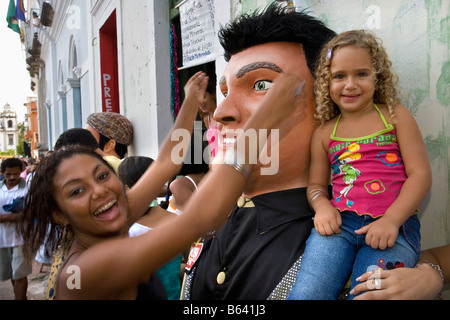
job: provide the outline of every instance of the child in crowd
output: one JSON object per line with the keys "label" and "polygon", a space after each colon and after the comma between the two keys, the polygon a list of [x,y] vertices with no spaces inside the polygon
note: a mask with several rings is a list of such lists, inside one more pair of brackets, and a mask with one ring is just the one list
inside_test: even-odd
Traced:
{"label": "child in crowd", "polygon": [[[180,295],[181,286],[180,275],[180,268],[182,256],[180,254],[159,269],[151,278],[149,289],[151,293],[150,298],[157,299],[178,300]],[[127,189],[132,188],[147,170],[154,161],[152,158],[144,156],[127,156],[121,163],[118,168],[118,176]],[[147,211],[142,218],[141,218],[131,226],[128,232],[130,237],[135,237],[150,231],[162,223],[172,218],[168,213],[157,205],[156,198],[150,205]]]}
{"label": "child in crowd", "polygon": [[[198,190],[198,185],[209,170],[209,160],[204,157],[208,157],[207,152],[208,142],[202,140],[203,130],[195,130],[195,128],[191,138],[190,149],[187,153],[187,156],[181,168],[180,172],[168,182],[168,189],[165,201],[161,202],[160,206],[170,212],[178,215],[182,213],[187,202],[194,192]],[[197,148],[202,151],[199,154]],[[196,146],[197,143],[200,146]]]}
{"label": "child in crowd", "polygon": [[[315,117],[320,124],[313,135],[311,147],[311,164],[308,188],[308,200],[315,211],[314,223],[315,227],[307,243],[299,274],[288,299],[336,299],[351,275],[352,289],[358,282],[359,276],[368,271],[401,267],[414,267],[420,252],[420,225],[417,215],[417,209],[431,188],[431,171],[425,145],[416,121],[406,107],[400,105],[396,90],[397,78],[391,70],[391,63],[382,45],[371,33],[364,31],[348,31],[337,36],[324,47],[318,62],[315,87],[317,104]],[[327,190],[331,168],[333,193],[330,201]],[[380,282],[375,277],[374,286],[379,286]]]}

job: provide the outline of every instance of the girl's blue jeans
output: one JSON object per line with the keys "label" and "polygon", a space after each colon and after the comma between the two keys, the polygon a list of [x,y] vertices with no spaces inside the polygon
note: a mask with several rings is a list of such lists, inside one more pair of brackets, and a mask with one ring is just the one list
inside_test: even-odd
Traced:
{"label": "girl's blue jeans", "polygon": [[411,216],[400,229],[395,245],[384,250],[373,249],[365,243],[365,235],[357,235],[353,232],[375,220],[369,216],[359,216],[352,212],[342,212],[342,220],[341,233],[328,236],[322,236],[313,229],[307,243],[298,275],[288,299],[293,300],[336,300],[351,275],[351,289],[359,283],[355,279],[367,272],[382,268],[386,270],[398,267],[414,267],[420,254],[420,223],[417,215]]}

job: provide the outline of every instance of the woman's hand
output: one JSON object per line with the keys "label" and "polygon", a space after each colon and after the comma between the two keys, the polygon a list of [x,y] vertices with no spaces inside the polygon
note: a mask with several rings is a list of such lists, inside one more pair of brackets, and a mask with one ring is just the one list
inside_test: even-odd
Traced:
{"label": "woman's hand", "polygon": [[264,99],[258,112],[259,113],[266,111],[266,120],[270,120],[267,126],[269,130],[275,127],[282,121],[289,117],[296,107],[299,100],[305,97],[305,94],[302,95],[305,82],[297,77],[296,75],[287,73],[282,73],[276,80],[268,91]]}
{"label": "woman's hand", "polygon": [[377,270],[363,274],[358,280],[362,283],[352,288],[351,295],[357,295],[354,300],[412,300],[435,299],[439,294],[443,286],[442,279],[438,271],[426,264],[422,264],[415,268],[399,268],[391,270]]}
{"label": "woman's hand", "polygon": [[185,96],[185,100],[192,99],[192,101],[195,105],[196,109],[201,104],[205,97],[206,89],[208,84],[209,78],[206,74],[200,71],[193,75],[188,81],[184,87]]}

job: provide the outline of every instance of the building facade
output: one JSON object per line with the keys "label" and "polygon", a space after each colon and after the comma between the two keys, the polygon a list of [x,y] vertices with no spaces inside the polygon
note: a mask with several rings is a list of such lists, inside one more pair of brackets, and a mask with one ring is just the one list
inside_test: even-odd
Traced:
{"label": "building facade", "polygon": [[[111,111],[123,114],[132,122],[136,133],[133,145],[129,148],[130,154],[144,154],[156,158],[160,145],[171,128],[174,118],[171,108],[171,57],[170,30],[174,24],[180,39],[179,16],[177,5],[184,1],[112,0],[90,0],[52,1],[30,0],[27,3],[27,14],[32,22],[32,12],[37,12],[41,20],[41,25],[37,33],[31,23],[25,29],[27,56],[32,85],[38,96],[39,143],[38,148],[41,153],[51,150],[58,136],[69,128],[85,126],[87,117],[94,112]],[[218,16],[217,21],[227,22],[230,18],[230,2],[224,1],[215,8],[226,8],[220,12],[229,12]],[[194,69],[179,71],[181,93],[183,85]],[[211,60],[207,69],[215,73],[215,64],[225,64]]]}
{"label": "building facade", "polygon": [[5,152],[12,149],[12,150],[16,151],[17,146],[19,142],[19,133],[17,123],[17,114],[9,104],[6,104],[3,108],[2,112],[0,114],[0,152]]}
{"label": "building facade", "polygon": [[26,131],[24,137],[24,139],[28,146],[30,152],[30,156],[35,159],[38,159],[39,154],[38,150],[39,140],[39,126],[38,117],[37,102],[37,98],[33,97],[29,97],[27,103],[24,103],[24,105],[27,109],[26,120]]}

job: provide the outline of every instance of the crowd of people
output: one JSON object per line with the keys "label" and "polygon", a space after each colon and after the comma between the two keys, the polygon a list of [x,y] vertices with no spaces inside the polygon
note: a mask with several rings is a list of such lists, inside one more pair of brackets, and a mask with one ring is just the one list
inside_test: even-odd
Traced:
{"label": "crowd of people", "polygon": [[[40,162],[27,181],[20,178],[23,163],[17,159],[4,160],[1,168],[5,178],[0,191],[0,280],[12,279],[17,300],[26,298],[26,278],[29,273],[29,261],[41,250],[53,260],[47,293],[49,299],[224,299],[238,300],[295,299],[434,299],[450,276],[450,245],[420,251],[420,223],[416,213],[432,184],[430,166],[425,145],[413,116],[400,102],[396,89],[397,79],[385,50],[373,34],[359,29],[338,34],[307,14],[271,5],[264,11],[242,16],[222,27],[218,35],[228,64],[217,84],[225,99],[216,107],[215,84],[203,71],[195,73],[186,84],[183,105],[156,159],[136,155],[128,157],[127,150],[133,140],[133,125],[127,118],[117,113],[94,113],[87,118],[86,128],[69,129],[58,138],[53,152]],[[193,124],[199,113],[202,120],[210,150],[210,164],[178,163],[171,158],[173,149],[182,143],[185,148],[178,148],[185,158],[195,139],[180,142],[170,139],[173,133],[183,128],[193,135]],[[255,149],[257,157],[270,154],[279,167],[274,174],[264,174],[268,159],[250,160]],[[256,149],[246,142],[246,133],[252,131],[268,133],[256,135]],[[276,131],[279,139],[267,139]]]}

